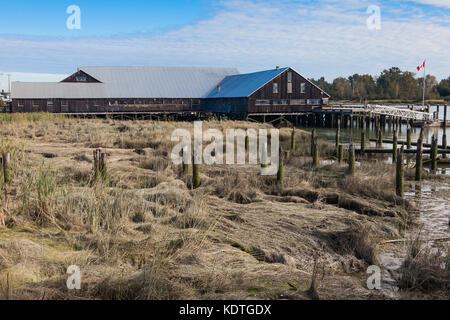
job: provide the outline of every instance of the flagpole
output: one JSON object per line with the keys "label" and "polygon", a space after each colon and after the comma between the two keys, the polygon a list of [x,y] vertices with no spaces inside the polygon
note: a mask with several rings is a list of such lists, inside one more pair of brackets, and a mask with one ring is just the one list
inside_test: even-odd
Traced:
{"label": "flagpole", "polygon": [[425,96],[426,80],[426,61],[425,59],[424,66],[424,70],[423,85],[423,109],[425,106]]}

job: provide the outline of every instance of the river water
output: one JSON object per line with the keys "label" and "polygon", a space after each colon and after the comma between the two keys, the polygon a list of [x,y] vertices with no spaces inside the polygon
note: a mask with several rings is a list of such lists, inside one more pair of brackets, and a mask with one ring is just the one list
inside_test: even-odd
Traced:
{"label": "river water", "polygon": [[[420,238],[426,239],[450,237],[449,221],[450,217],[450,184],[448,181],[432,180],[428,181],[424,180],[419,183],[413,182],[408,182],[412,186],[411,191],[405,193],[405,198],[414,203],[417,210],[413,214],[417,227],[407,231],[405,235],[405,239],[413,238],[415,234],[420,233]],[[402,265],[406,252],[407,242],[400,242],[396,245],[396,250],[385,252],[379,255],[379,258],[382,270],[382,291],[388,298],[397,299],[402,298],[402,294],[398,290],[395,279],[398,275],[398,270]],[[345,145],[352,143],[357,147],[359,147],[362,129],[366,131],[366,148],[371,148],[375,147],[376,142],[369,142],[368,138],[376,138],[377,134],[373,128],[346,128],[341,130],[340,142]],[[424,143],[431,143],[431,139],[433,135],[437,135],[439,144],[441,144],[444,132],[443,128],[437,127],[424,128]],[[319,137],[324,138],[331,142],[335,142],[336,129],[328,128],[316,128]],[[399,129],[398,136],[400,141],[406,141],[407,126],[404,122]],[[393,139],[393,126],[387,126],[383,129],[383,138],[389,139]],[[441,165],[436,173],[450,175],[450,170],[448,165]],[[412,128],[412,141],[416,142],[420,134],[420,128]],[[450,145],[450,128],[446,128],[447,145]],[[444,119],[444,111],[442,106],[439,111],[439,119]],[[392,148],[392,144],[384,144],[383,148]],[[427,242],[427,245],[434,246],[434,242]],[[431,112],[436,111],[436,107],[431,107]],[[450,121],[450,107],[447,116]],[[306,130],[311,130],[311,128],[303,128]],[[390,157],[386,156],[387,162]]]}

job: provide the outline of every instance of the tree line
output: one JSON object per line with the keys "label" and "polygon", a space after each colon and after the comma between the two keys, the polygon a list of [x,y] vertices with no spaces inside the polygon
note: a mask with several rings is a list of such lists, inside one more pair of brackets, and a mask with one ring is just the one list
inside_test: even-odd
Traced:
{"label": "tree line", "polygon": [[[332,100],[349,100],[363,102],[366,100],[391,100],[414,101],[422,101],[423,93],[423,77],[415,78],[416,74],[408,71],[403,71],[397,67],[393,67],[388,70],[384,70],[378,77],[374,77],[368,74],[355,74],[347,78],[341,77],[334,79],[332,83],[327,82],[324,77],[316,80],[311,78],[310,80],[332,96]],[[426,83],[425,100],[439,100],[444,99],[450,102],[450,77],[442,80],[439,83],[434,75],[427,75],[425,78]]]}

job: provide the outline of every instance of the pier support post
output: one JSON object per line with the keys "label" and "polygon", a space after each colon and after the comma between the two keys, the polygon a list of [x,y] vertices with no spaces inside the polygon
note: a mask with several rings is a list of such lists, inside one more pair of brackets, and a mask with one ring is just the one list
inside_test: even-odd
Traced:
{"label": "pier support post", "polygon": [[363,156],[365,152],[365,133],[363,130],[361,133],[361,155]]}
{"label": "pier support post", "polygon": [[408,124],[407,133],[407,148],[408,150],[411,149],[412,142],[411,137],[411,128]]}
{"label": "pier support post", "polygon": [[402,197],[403,197],[404,193],[404,176],[403,155],[403,151],[404,150],[400,149],[397,155],[396,164],[396,192],[397,196]]}
{"label": "pier support post", "polygon": [[279,162],[277,174],[277,180],[280,184],[283,180],[284,174],[284,169],[283,160],[284,160],[282,156],[282,150],[280,146],[278,153],[279,151]]}
{"label": "pier support post", "polygon": [[343,145],[339,145],[338,148],[338,162],[341,163],[343,162],[343,153],[344,153],[343,149]]}
{"label": "pier support post", "polygon": [[318,140],[316,135],[313,140],[313,153],[312,151],[313,165],[314,167],[318,167],[319,165],[319,155]]}
{"label": "pier support post", "polygon": [[417,142],[416,162],[415,171],[415,179],[416,181],[420,181],[422,180],[423,164],[423,154],[422,156],[423,150],[423,140],[419,138]]}
{"label": "pier support post", "polygon": [[348,163],[348,173],[349,175],[353,175],[355,171],[355,149],[353,144],[351,144],[349,148],[349,153],[348,158],[349,156]]}
{"label": "pier support post", "polygon": [[193,189],[197,189],[201,185],[200,176],[199,164],[196,164],[195,162],[195,158],[194,153],[193,151],[192,160],[192,166],[193,170],[192,181],[192,185]]}
{"label": "pier support post", "polygon": [[377,146],[379,148],[381,148],[383,143],[383,139],[382,132],[380,128],[378,128]]}
{"label": "pier support post", "polygon": [[397,130],[394,130],[393,137],[393,150],[392,159],[392,163],[395,164],[397,160],[397,156],[398,140]]}
{"label": "pier support post", "polygon": [[312,156],[313,156],[314,150],[314,143],[316,136],[316,130],[314,127],[311,133],[311,144],[310,151]]}
{"label": "pier support post", "polygon": [[[442,143],[443,149],[446,149],[447,147],[447,137],[446,133],[447,125],[447,105],[444,105],[444,117],[443,130]],[[443,154],[442,157],[445,158],[446,158],[446,154]]]}
{"label": "pier support post", "polygon": [[431,151],[431,169],[432,171],[436,171],[437,169],[437,164],[438,146],[438,141],[436,136],[434,134],[432,138]]}
{"label": "pier support post", "polygon": [[[293,127],[291,135],[291,148],[292,152],[295,152],[296,143],[295,142],[295,127]],[[248,136],[246,136],[247,140],[246,141],[248,140]],[[248,151],[248,148],[247,149]]]}

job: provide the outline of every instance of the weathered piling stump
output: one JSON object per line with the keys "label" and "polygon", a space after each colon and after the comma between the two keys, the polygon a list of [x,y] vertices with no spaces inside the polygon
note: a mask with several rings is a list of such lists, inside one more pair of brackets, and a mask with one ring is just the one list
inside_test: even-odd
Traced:
{"label": "weathered piling stump", "polygon": [[437,169],[437,164],[438,146],[438,141],[436,136],[434,134],[432,138],[431,155],[431,169],[432,171],[436,171]]}
{"label": "weathered piling stump", "polygon": [[197,189],[201,185],[200,174],[199,164],[195,163],[195,157],[196,156],[192,155],[192,164],[193,170],[192,179],[192,185],[193,189]]}
{"label": "weathered piling stump", "polygon": [[361,154],[363,157],[365,150],[365,133],[363,130],[361,133],[361,143],[360,141],[361,149]]}
{"label": "weathered piling stump", "polygon": [[245,137],[245,151],[248,152],[249,148],[249,137],[247,134]]}
{"label": "weathered piling stump", "polygon": [[397,160],[397,156],[398,140],[397,130],[394,130],[393,135],[393,149],[392,160],[393,164],[395,164]]}
{"label": "weathered piling stump", "polygon": [[102,152],[102,150],[101,149],[97,149],[93,151],[94,163],[94,169],[93,167],[94,172],[94,176],[95,180],[100,179],[106,180],[107,176],[107,163],[106,157],[107,159],[106,153]]}
{"label": "weathered piling stump", "polygon": [[353,144],[351,144],[349,148],[348,163],[348,174],[353,175],[355,171],[355,149]]}
{"label": "weathered piling stump", "polygon": [[397,196],[402,197],[404,196],[404,175],[403,154],[403,149],[399,149],[397,154],[396,165],[396,192]]}
{"label": "weathered piling stump", "polygon": [[[447,148],[447,137],[446,133],[447,125],[447,105],[444,105],[444,118],[443,129],[442,144],[442,148],[445,149]],[[446,154],[443,154],[442,157],[445,158],[446,158]]]}
{"label": "weathered piling stump", "polygon": [[3,153],[2,156],[3,177],[3,180],[5,184],[11,182],[11,174],[10,170],[11,166],[10,161],[11,163],[11,158],[10,153]]}
{"label": "weathered piling stump", "polygon": [[411,135],[411,128],[408,124],[407,133],[407,148],[408,150],[411,149],[412,142]]}
{"label": "weathered piling stump", "polygon": [[423,144],[424,138],[424,128],[422,125],[420,132],[419,137],[422,141]]}
{"label": "weathered piling stump", "polygon": [[382,128],[378,128],[377,137],[377,144],[376,144],[378,148],[381,148],[383,143],[383,137],[381,129]]}
{"label": "weathered piling stump", "polygon": [[343,162],[343,155],[344,151],[343,149],[343,145],[339,145],[338,148],[338,162],[341,163]]}
{"label": "weathered piling stump", "polygon": [[423,144],[422,139],[419,138],[417,142],[416,160],[415,173],[415,179],[416,181],[420,181],[422,180],[423,160]]}
{"label": "weathered piling stump", "polygon": [[189,170],[189,165],[185,159],[185,155],[187,155],[187,148],[186,146],[182,148],[181,152],[182,162],[182,166],[183,174],[186,175],[188,174]]}
{"label": "weathered piling stump", "polygon": [[283,180],[284,176],[284,167],[282,153],[282,149],[280,146],[278,153],[279,151],[279,160],[277,174],[277,180],[280,184]]}
{"label": "weathered piling stump", "polygon": [[311,153],[312,157],[314,153],[314,143],[316,136],[316,129],[314,128],[311,133]]}
{"label": "weathered piling stump", "polygon": [[340,144],[340,129],[339,126],[336,130],[335,144],[336,148],[336,153],[338,153],[338,149]]}
{"label": "weathered piling stump", "polygon": [[315,135],[312,148],[313,150],[312,154],[313,164],[314,167],[318,167],[319,165],[319,156],[318,139]]}
{"label": "weathered piling stump", "polygon": [[296,143],[295,140],[295,127],[293,127],[291,135],[291,151],[294,152],[295,152]]}

